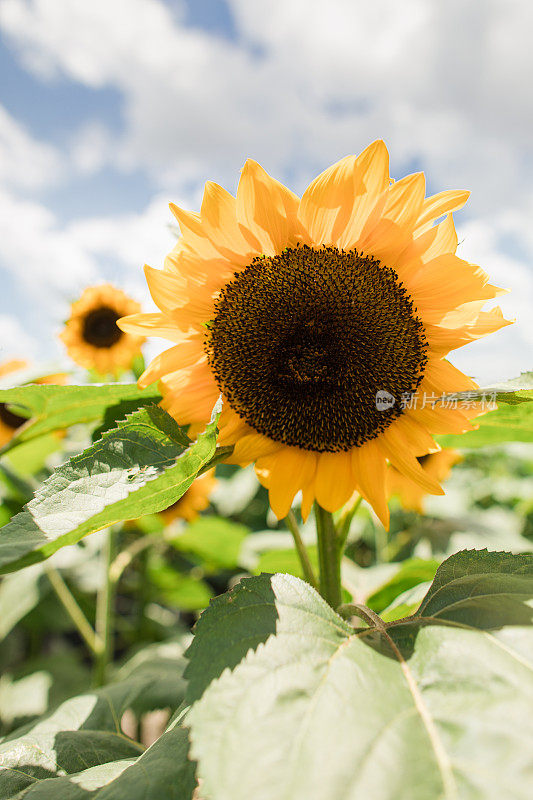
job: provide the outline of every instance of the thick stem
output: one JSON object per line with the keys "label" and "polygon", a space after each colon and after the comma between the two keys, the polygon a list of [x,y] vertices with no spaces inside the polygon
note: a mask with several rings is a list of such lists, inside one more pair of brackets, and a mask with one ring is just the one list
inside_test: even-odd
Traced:
{"label": "thick stem", "polygon": [[298,555],[300,560],[305,579],[312,587],[318,590],[318,583],[306,548],[301,537],[297,521],[291,509],[286,518],[286,523],[293,537]]}
{"label": "thick stem", "polygon": [[111,567],[114,558],[115,534],[113,528],[109,528],[106,532],[102,554],[103,566],[103,583],[97,596],[95,629],[97,637],[101,645],[96,655],[94,669],[94,676],[93,681],[95,686],[105,685],[108,667],[113,651],[115,584],[111,573]]}
{"label": "thick stem", "polygon": [[326,511],[315,502],[320,578],[320,594],[334,610],[342,603],[340,564],[341,560],[341,548],[331,512]]}

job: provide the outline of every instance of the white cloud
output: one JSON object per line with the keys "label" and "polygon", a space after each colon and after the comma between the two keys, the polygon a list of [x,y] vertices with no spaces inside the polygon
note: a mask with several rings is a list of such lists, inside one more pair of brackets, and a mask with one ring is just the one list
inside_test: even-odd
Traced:
{"label": "white cloud", "polygon": [[114,86],[123,92],[126,129],[109,148],[115,163],[126,168],[145,167],[166,187],[209,176],[232,183],[245,157],[251,154],[280,176],[289,173],[302,185],[314,170],[382,135],[390,143],[394,167],[399,172],[409,161],[420,161],[437,185],[467,185],[475,190],[472,205],[476,214],[521,202],[533,179],[529,146],[533,112],[533,98],[524,77],[533,70],[533,54],[528,38],[533,20],[533,5],[527,0],[451,0],[445,4],[438,0],[332,0],[326,6],[322,0],[229,0],[240,36],[236,44],[183,24],[180,2],[170,7],[157,0],[7,0],[0,5],[0,25],[16,44],[27,66],[49,81],[60,74],[92,87]]}
{"label": "white cloud", "polygon": [[0,105],[0,180],[4,185],[24,190],[38,190],[57,182],[63,173],[64,167],[58,151],[52,146],[38,141],[29,134],[26,129]]}
{"label": "white cloud", "polygon": [[0,314],[0,363],[14,358],[30,361],[38,354],[39,348],[37,340],[32,336],[28,334],[19,320],[14,316],[10,314]]}
{"label": "white cloud", "polygon": [[0,192],[0,261],[6,274],[11,273],[27,303],[19,311],[19,318],[24,320],[26,336],[19,336],[20,325],[12,315],[5,318],[11,327],[0,329],[0,339],[6,353],[12,357],[23,354],[28,348],[33,356],[37,349],[42,356],[49,357],[58,351],[55,335],[59,327],[68,315],[69,305],[87,285],[105,281],[114,282],[140,301],[147,311],[152,308],[141,267],[146,260],[155,266],[161,266],[164,257],[174,244],[175,238],[170,228],[172,218],[166,200],[160,197],[154,198],[142,213],[87,218],[64,225],[44,206],[34,201],[22,200],[6,192]]}
{"label": "white cloud", "polygon": [[[344,154],[359,150],[375,137],[384,137],[390,147],[393,173],[398,177],[409,165],[425,170],[435,190],[458,186],[472,189],[472,199],[463,219],[464,255],[488,269],[495,281],[513,286],[512,298],[501,301],[509,316],[519,316],[518,325],[457,353],[456,364],[476,355],[478,373],[498,377],[531,366],[531,321],[533,237],[529,232],[529,209],[533,210],[533,160],[530,141],[533,124],[533,97],[526,76],[533,71],[533,51],[529,41],[533,18],[531,0],[372,0],[228,0],[238,32],[236,43],[184,25],[183,5],[152,0],[3,0],[0,4],[0,26],[15,45],[26,66],[46,82],[66,78],[94,88],[114,87],[123,94],[124,130],[118,134],[92,122],[77,132],[64,159],[69,169],[89,175],[110,165],[126,170],[145,170],[166,198],[176,200],[175,191],[191,193],[208,177],[233,187],[245,157],[256,157],[271,171],[300,190],[314,173]],[[63,226],[35,204],[24,207],[12,197],[14,227],[0,247],[13,270],[26,263],[30,277],[51,270],[50,286],[63,290],[102,275],[119,274],[134,286],[142,260],[160,260],[159,248],[166,248],[168,213],[158,198],[141,214],[83,220]],[[49,181],[53,169],[42,167],[34,172]],[[520,244],[521,253],[509,250],[509,235]]]}

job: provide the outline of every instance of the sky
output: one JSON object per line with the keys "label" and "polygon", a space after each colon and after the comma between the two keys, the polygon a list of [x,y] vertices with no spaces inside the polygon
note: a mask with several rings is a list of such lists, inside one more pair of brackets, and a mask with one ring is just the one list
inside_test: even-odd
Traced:
{"label": "sky", "polygon": [[[205,181],[214,180],[234,192],[244,161],[250,156],[299,194],[320,171],[347,154],[359,152],[377,137],[385,139],[391,156],[391,174],[396,178],[424,169],[429,193],[457,187],[472,190],[468,205],[456,215],[460,256],[487,269],[493,282],[512,291],[498,300],[506,316],[517,320],[514,325],[451,354],[450,361],[485,385],[533,370],[533,49],[530,42],[533,19],[532,0],[225,0],[0,0],[0,361],[16,357],[42,362],[65,357],[56,336],[69,312],[69,305],[87,285],[104,281],[115,283],[152,310],[141,267],[146,262],[158,268],[175,241],[169,201],[198,211]],[[167,346],[163,340],[153,340],[151,354]]]}

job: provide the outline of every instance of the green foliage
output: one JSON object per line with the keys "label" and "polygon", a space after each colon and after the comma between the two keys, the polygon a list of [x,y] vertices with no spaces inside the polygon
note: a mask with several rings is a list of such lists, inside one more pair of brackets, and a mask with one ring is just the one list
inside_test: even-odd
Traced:
{"label": "green foliage", "polygon": [[240,563],[240,555],[242,545],[250,531],[247,527],[223,518],[214,516],[199,517],[169,542],[178,550],[198,557],[208,569],[235,569]]}
{"label": "green foliage", "polygon": [[9,448],[56,430],[63,430],[75,424],[101,422],[113,422],[134,411],[141,406],[156,403],[160,400],[160,396],[153,386],[141,391],[135,384],[112,384],[76,386],[42,385],[31,384],[23,386],[0,390],[0,402],[20,406],[30,420],[24,425],[9,444]]}
{"label": "green foliage", "polygon": [[121,719],[127,710],[138,716],[155,709],[168,708],[171,713],[178,709],[183,697],[183,642],[167,643],[138,656],[119,673],[117,680],[102,689],[84,694],[67,701],[47,717],[18,730],[0,741],[0,800],[13,800],[17,798],[89,798],[98,794],[98,798],[144,798],[152,796],[149,792],[158,790],[160,796],[180,798],[190,797],[194,788],[193,765],[186,760],[187,746],[185,732],[175,724],[148,750],[121,732]]}
{"label": "green foliage", "polygon": [[187,611],[195,611],[205,608],[213,595],[212,590],[201,577],[193,574],[188,574],[173,567],[160,557],[154,557],[149,560],[147,568],[147,575],[151,588],[159,599],[163,600],[166,605]]}
{"label": "green foliage", "polygon": [[42,565],[36,564],[6,577],[0,584],[0,641],[5,638],[15,625],[30,611],[34,608],[50,588],[49,584],[44,575]]}
{"label": "green foliage", "polygon": [[[4,451],[0,470],[1,521],[11,520],[0,531],[0,571],[13,573],[0,580],[0,731],[0,800],[193,798],[323,800],[364,796],[377,800],[497,800],[529,800],[533,727],[528,709],[533,699],[533,555],[469,549],[444,558],[466,544],[502,550],[533,550],[527,538],[533,507],[527,486],[533,463],[524,445],[489,453],[472,449],[454,473],[441,517],[437,500],[429,502],[430,514],[420,517],[393,506],[391,532],[385,532],[364,505],[351,522],[342,568],[345,596],[354,602],[335,611],[304,581],[291,534],[268,513],[268,500],[251,469],[217,466],[218,485],[209,511],[194,522],[168,522],[159,512],[180,499],[198,473],[218,463],[229,451],[216,447],[218,411],[195,444],[156,403],[155,389],[116,384],[84,387],[28,386],[0,392],[0,399],[30,418]],[[533,388],[527,375],[498,391],[499,409],[479,419],[479,431],[442,440],[462,448],[503,441],[532,441]],[[50,474],[48,457],[61,447],[69,454],[92,437],[98,440]],[[99,689],[90,688],[91,660],[104,663],[111,682]],[[145,735],[145,715],[164,709],[154,744]],[[112,524],[115,545],[107,561],[100,536],[84,537]],[[300,532],[316,571],[316,533],[308,522]],[[195,634],[185,660],[183,653],[196,619]],[[82,424],[64,437],[56,432]]]}
{"label": "green foliage", "polygon": [[[489,389],[480,391],[477,396],[482,397],[491,397],[493,393],[499,408],[473,420],[479,428],[464,434],[439,436],[438,441],[444,447],[474,448],[495,445],[507,442],[533,442],[533,372],[522,373],[519,378],[497,387],[493,392]],[[472,392],[456,393],[458,398],[464,397],[471,399]]]}
{"label": "green foliage", "polygon": [[217,413],[197,442],[192,444],[170,416],[156,405],[133,412],[116,428],[106,432],[98,442],[57,469],[43,485],[24,511],[14,517],[0,532],[0,572],[12,571],[46,558],[61,547],[74,543],[89,534],[120,521],[163,510],[181,497],[201,470],[207,467],[215,454],[217,430]]}
{"label": "green foliage", "polygon": [[397,571],[390,580],[383,585],[369,596],[366,602],[369,607],[379,613],[389,606],[396,597],[417,585],[432,579],[439,565],[439,561],[413,558],[402,562]]}
{"label": "green foliage", "polygon": [[[418,615],[389,624],[363,611],[368,627],[351,627],[331,610],[307,584],[283,574],[249,579],[223,603],[217,601],[203,616],[190,651],[189,682],[198,681],[191,700],[203,692],[186,718],[191,730],[193,758],[197,758],[206,793],[218,799],[289,797],[293,800],[328,800],[342,796],[426,800],[430,797],[488,799],[529,797],[533,729],[527,703],[533,699],[533,629],[524,617],[532,611],[524,600],[533,596],[533,556],[486,553],[463,552],[451,557],[440,569]],[[218,662],[206,681],[205,663],[233,636],[239,643],[239,661]],[[485,625],[496,596],[510,599],[490,630]],[[240,610],[249,621],[247,641],[241,646]],[[249,615],[250,598],[261,603],[261,615]],[[447,624],[424,616],[431,607]]]}

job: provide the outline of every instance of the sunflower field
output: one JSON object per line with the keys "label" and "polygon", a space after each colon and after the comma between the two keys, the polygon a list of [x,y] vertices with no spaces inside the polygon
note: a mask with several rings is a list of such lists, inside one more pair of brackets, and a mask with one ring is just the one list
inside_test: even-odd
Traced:
{"label": "sunflower field", "polygon": [[[533,372],[483,388],[453,365],[453,352],[512,323],[486,302],[504,293],[482,268],[459,257],[453,214],[461,210],[469,193],[451,190],[427,195],[423,172],[391,181],[387,148],[381,140],[325,169],[299,197],[250,159],[242,170],[235,197],[215,182],[207,182],[199,213],[170,205],[181,230],[161,268],[145,267],[147,288],[158,310],[147,313],[119,287],[109,284],[90,285],[75,301],[59,338],[73,367],[54,375],[19,360],[0,366],[0,800],[250,800],[531,800],[533,786]],[[167,348],[145,365],[142,350],[150,336],[165,339]]]}

